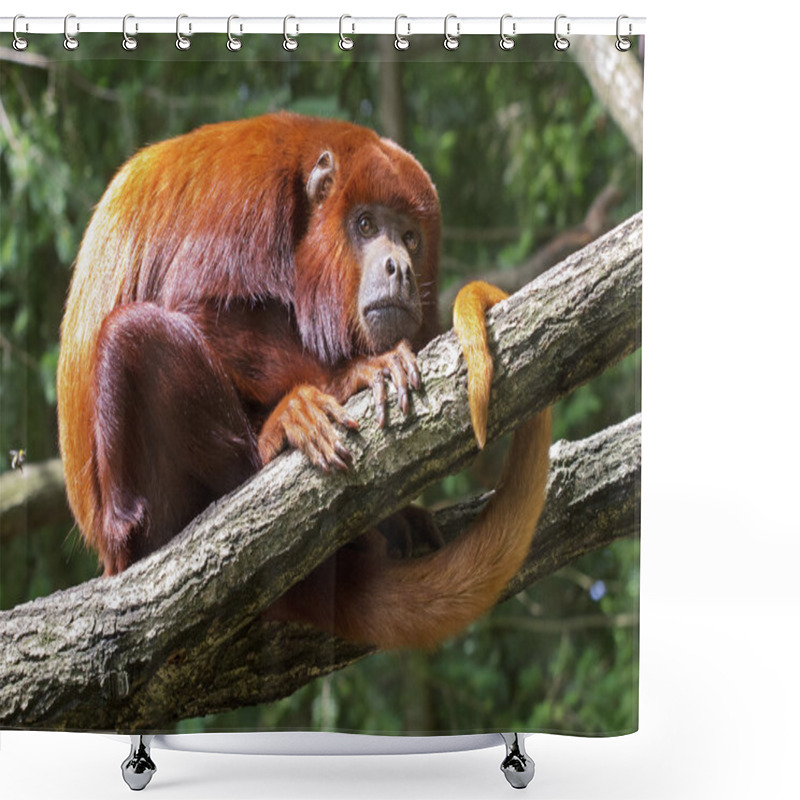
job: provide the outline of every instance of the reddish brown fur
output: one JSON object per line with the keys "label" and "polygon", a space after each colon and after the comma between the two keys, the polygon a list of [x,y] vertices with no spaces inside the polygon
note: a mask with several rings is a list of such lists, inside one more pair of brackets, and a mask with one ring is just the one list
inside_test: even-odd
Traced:
{"label": "reddish brown fur", "polygon": [[[387,353],[372,353],[357,313],[360,265],[344,229],[345,216],[356,204],[377,204],[408,216],[420,226],[425,244],[415,267],[424,320],[410,345],[415,351],[435,334],[440,215],[436,193],[426,173],[408,153],[370,131],[345,123],[278,114],[206,127],[142,150],[120,170],[96,209],[81,246],[63,323],[58,378],[60,440],[70,504],[86,541],[97,550],[108,574],[117,573],[166,542],[206,505],[238,485],[287,445],[299,447],[321,466],[347,466],[336,428],[357,426],[339,407],[354,393],[389,372],[402,391],[415,386],[413,354],[403,342]],[[294,589],[275,609],[276,616],[310,621],[348,637],[387,646],[429,645],[458,630],[490,606],[527,551],[543,496],[549,429],[544,416],[516,444],[517,467],[534,471],[531,485],[517,486],[506,503],[494,503],[467,537],[425,559],[388,562],[371,547],[349,548]],[[332,153],[336,172],[316,203],[305,184],[322,153]],[[498,299],[492,295],[463,317],[460,328],[483,332],[483,309]],[[470,364],[471,376],[492,369],[486,348],[483,359]],[[336,592],[335,614],[321,614],[327,590]],[[337,585],[331,584],[330,567],[336,565]],[[475,558],[488,566],[475,571]]]}

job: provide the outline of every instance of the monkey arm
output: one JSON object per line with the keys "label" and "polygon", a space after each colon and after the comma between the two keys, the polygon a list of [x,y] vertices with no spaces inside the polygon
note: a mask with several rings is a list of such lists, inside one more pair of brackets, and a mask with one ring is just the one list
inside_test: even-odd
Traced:
{"label": "monkey arm", "polygon": [[376,416],[381,427],[385,425],[386,379],[391,380],[397,391],[399,407],[407,414],[409,410],[409,390],[420,388],[421,383],[415,355],[406,340],[384,354],[358,356],[337,367],[329,367],[301,345],[291,312],[279,302],[267,300],[256,304],[240,301],[219,305],[208,303],[192,310],[191,314],[225,367],[243,401],[257,409],[252,421],[256,429],[260,429],[259,448],[262,463],[267,464],[288,445],[303,451],[315,465],[326,471],[332,468],[346,469],[352,460],[334,425],[357,430],[357,423],[346,414],[341,406],[362,388],[371,388],[375,399]]}
{"label": "monkey arm", "polygon": [[226,303],[204,303],[187,312],[196,322],[233,381],[243,402],[259,409],[253,421],[255,427],[259,427],[265,418],[296,385],[309,384],[323,389],[330,378],[330,371],[312,354],[301,346],[291,311],[279,301],[266,299],[258,302],[239,300]]}

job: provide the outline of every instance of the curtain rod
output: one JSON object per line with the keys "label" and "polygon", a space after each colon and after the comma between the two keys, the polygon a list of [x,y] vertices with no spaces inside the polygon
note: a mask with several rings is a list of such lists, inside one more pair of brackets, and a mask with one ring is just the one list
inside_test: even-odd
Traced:
{"label": "curtain rod", "polygon": [[[418,35],[442,35],[446,31],[452,36],[494,34],[509,36],[536,34],[554,34],[557,27],[560,36],[597,34],[629,36],[642,35],[645,31],[645,17],[572,17],[565,15],[555,17],[518,17],[511,15],[500,17],[422,17],[401,15],[397,17],[308,17],[302,16],[270,17],[202,17],[187,15],[177,17],[158,17],[127,15],[124,29],[128,36],[178,32],[184,36],[209,33],[224,34],[231,32],[237,36],[252,34],[277,34],[295,37],[310,34],[356,35],[361,34],[384,34],[411,37]],[[66,17],[41,17],[18,15],[16,19],[16,32],[19,37],[29,34],[66,34],[75,37],[88,33],[123,32],[123,17],[90,17],[70,14]],[[0,33],[13,33],[15,17],[3,16],[0,20]]]}

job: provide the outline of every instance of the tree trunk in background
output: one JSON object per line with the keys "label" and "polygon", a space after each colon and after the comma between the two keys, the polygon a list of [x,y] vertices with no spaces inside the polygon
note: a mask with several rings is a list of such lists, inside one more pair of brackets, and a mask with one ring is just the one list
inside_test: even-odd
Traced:
{"label": "tree trunk in background", "polygon": [[405,134],[405,109],[402,82],[402,65],[398,59],[393,37],[383,36],[378,38],[378,50],[381,60],[379,64],[380,104],[380,118],[381,134],[404,146]]}
{"label": "tree trunk in background", "polygon": [[633,49],[620,53],[615,46],[615,39],[607,36],[587,36],[572,37],[570,52],[587,78],[595,94],[609,112],[637,154],[641,159],[643,147],[643,69]]}

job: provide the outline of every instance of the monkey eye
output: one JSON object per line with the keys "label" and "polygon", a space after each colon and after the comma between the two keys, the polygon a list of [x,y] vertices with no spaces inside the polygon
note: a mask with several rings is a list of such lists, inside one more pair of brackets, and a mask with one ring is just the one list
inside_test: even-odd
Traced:
{"label": "monkey eye", "polygon": [[419,238],[416,232],[412,231],[408,231],[403,235],[403,240],[410,253],[414,253],[418,250],[419,246]]}
{"label": "monkey eye", "polygon": [[364,213],[359,218],[357,223],[359,232],[363,237],[370,237],[376,234],[378,230],[374,219],[370,213]]}

